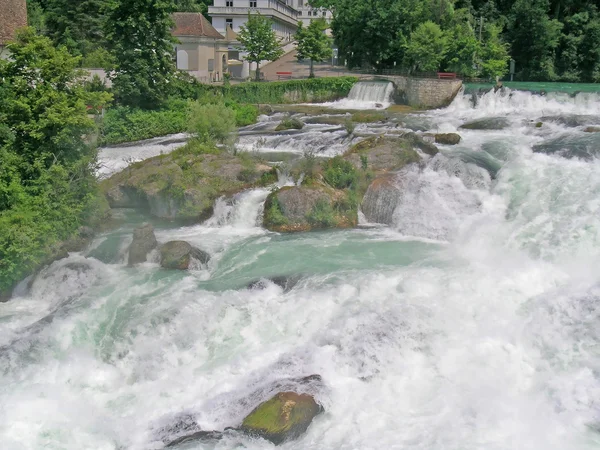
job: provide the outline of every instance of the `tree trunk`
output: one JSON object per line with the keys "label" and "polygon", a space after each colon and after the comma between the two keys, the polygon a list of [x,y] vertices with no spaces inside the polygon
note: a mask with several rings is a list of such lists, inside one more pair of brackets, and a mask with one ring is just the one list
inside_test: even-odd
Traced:
{"label": "tree trunk", "polygon": [[256,61],[256,76],[255,80],[258,81],[260,81],[260,62],[258,61]]}
{"label": "tree trunk", "polygon": [[310,71],[309,78],[313,78],[315,77],[314,72],[314,62],[312,58],[310,60]]}

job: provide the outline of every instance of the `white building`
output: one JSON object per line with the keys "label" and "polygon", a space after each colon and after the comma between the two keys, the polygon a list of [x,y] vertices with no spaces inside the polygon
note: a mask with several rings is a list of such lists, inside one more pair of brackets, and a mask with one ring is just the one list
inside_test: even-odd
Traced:
{"label": "white building", "polygon": [[292,41],[297,28],[297,24],[300,19],[300,14],[298,10],[293,7],[293,2],[299,0],[214,0],[214,6],[210,6],[208,12],[212,20],[212,24],[219,33],[225,34],[228,25],[237,33],[240,31],[240,27],[245,24],[249,13],[259,13],[265,17],[273,20],[273,28],[277,35],[282,40],[282,44]]}
{"label": "white building", "polygon": [[294,7],[300,14],[299,18],[305,26],[309,25],[311,20],[322,18],[326,19],[327,22],[330,23],[332,19],[332,15],[331,11],[323,9],[312,8],[309,4],[309,0],[293,0]]}

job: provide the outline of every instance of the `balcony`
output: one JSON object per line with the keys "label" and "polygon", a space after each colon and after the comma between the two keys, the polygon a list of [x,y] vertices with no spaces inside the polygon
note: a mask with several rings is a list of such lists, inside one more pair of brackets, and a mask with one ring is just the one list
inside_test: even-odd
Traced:
{"label": "balcony", "polygon": [[246,16],[250,13],[259,13],[264,16],[268,17],[272,17],[296,26],[299,18],[299,12],[290,6],[275,0],[269,0],[268,7],[260,7],[255,8],[245,7],[228,7],[210,6],[208,13],[211,16]]}

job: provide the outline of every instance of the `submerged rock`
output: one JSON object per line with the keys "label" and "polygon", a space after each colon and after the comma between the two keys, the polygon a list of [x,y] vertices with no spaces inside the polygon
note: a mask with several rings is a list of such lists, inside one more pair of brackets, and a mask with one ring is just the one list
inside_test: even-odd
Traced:
{"label": "submerged rock", "polygon": [[290,276],[278,276],[266,277],[250,282],[247,286],[248,289],[265,289],[267,286],[267,282],[270,282],[282,288],[286,292],[292,289],[298,282],[302,277],[298,275],[292,275]]}
{"label": "submerged rock", "polygon": [[307,394],[298,394],[294,392],[282,392],[277,394],[269,400],[261,404],[244,419],[240,429],[251,435],[261,437],[278,445],[290,440],[296,439],[306,431],[316,416],[324,411],[322,407],[312,396]]}
{"label": "submerged rock", "polygon": [[135,229],[133,233],[133,240],[129,248],[128,264],[132,265],[145,262],[147,259],[147,254],[158,246],[154,231],[152,224],[146,224],[141,227]]}
{"label": "submerged rock", "polygon": [[555,155],[570,159],[575,158],[581,159],[586,161],[590,161],[600,156],[600,134],[594,133],[588,133],[585,135],[575,135],[571,134],[562,136],[542,143],[533,147],[533,152]]}
{"label": "submerged rock", "polygon": [[584,115],[568,114],[570,115],[549,116],[545,116],[539,119],[542,122],[552,122],[560,124],[565,126],[573,128],[588,125],[600,125],[600,116],[588,115]]}
{"label": "submerged rock", "polygon": [[161,265],[165,269],[187,270],[190,265],[192,257],[205,265],[211,257],[205,252],[196,248],[184,241],[170,241],[160,247]]}
{"label": "submerged rock", "polygon": [[502,130],[510,126],[510,122],[507,118],[503,117],[497,117],[493,118],[487,118],[474,121],[463,124],[459,128],[463,129],[476,130]]}
{"label": "submerged rock", "polygon": [[587,133],[600,133],[600,127],[596,126],[592,126],[585,128],[583,131]]}
{"label": "submerged rock", "polygon": [[178,438],[171,442],[166,445],[167,448],[190,442],[199,441],[216,441],[222,439],[224,433],[216,431],[198,431],[192,434]]}
{"label": "submerged rock", "polygon": [[436,134],[435,137],[435,142],[439,144],[448,145],[455,145],[459,144],[461,140],[461,136],[459,134],[455,133],[446,133],[442,134]]}

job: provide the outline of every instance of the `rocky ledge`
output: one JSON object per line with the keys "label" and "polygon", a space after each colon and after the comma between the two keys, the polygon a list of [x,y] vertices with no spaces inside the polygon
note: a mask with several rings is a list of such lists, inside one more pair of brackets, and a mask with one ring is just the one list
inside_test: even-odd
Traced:
{"label": "rocky ledge", "polygon": [[198,221],[210,216],[215,200],[222,195],[232,195],[250,187],[272,183],[276,178],[272,168],[245,154],[234,156],[224,151],[217,153],[203,153],[192,143],[168,155],[162,155],[133,164],[121,172],[102,182],[102,187],[111,208],[134,208],[146,211],[155,217],[173,220]]}
{"label": "rocky ledge", "polygon": [[[345,154],[326,161],[307,176],[301,186],[283,188],[269,195],[265,204],[263,226],[271,231],[284,232],[292,232],[334,228],[350,228],[358,226],[358,215],[359,207],[370,218],[378,219],[373,212],[382,210],[376,204],[386,201],[386,196],[393,195],[397,197],[398,193],[391,174],[395,174],[410,165],[419,165],[424,159],[437,154],[438,150],[434,144],[425,141],[414,132],[394,137],[388,136],[371,137],[355,145]],[[381,189],[386,186],[390,189]]]}

